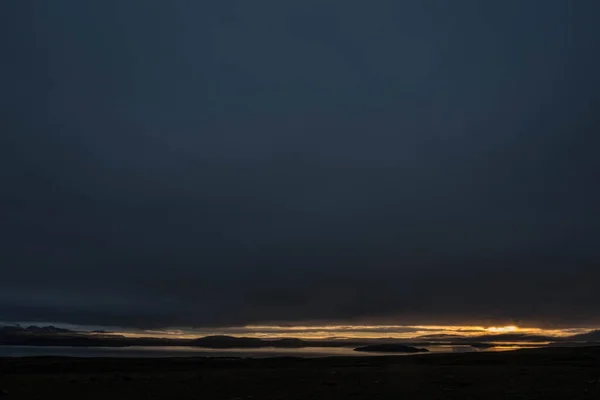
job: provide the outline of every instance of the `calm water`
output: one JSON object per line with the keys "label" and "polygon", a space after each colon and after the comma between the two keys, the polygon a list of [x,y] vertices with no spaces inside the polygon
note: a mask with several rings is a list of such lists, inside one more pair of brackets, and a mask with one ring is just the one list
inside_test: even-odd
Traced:
{"label": "calm water", "polygon": [[[320,348],[312,347],[292,349],[272,348],[246,349],[208,349],[182,346],[178,347],[172,346],[161,347],[155,346],[149,347],[141,346],[121,347],[68,347],[58,346],[54,347],[32,346],[0,346],[0,357],[52,356],[89,357],[239,357],[262,358],[288,356],[305,357],[350,356],[383,355],[391,355],[395,353],[368,353],[356,352],[351,348]],[[429,350],[434,353],[447,352],[472,352],[477,350],[468,346],[430,346]]]}

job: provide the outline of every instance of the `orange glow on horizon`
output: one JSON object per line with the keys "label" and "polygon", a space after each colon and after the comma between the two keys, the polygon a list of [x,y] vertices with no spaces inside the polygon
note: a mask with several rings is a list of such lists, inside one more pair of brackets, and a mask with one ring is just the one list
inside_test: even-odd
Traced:
{"label": "orange glow on horizon", "polygon": [[520,329],[516,326],[504,326],[502,327],[490,327],[485,329],[486,331],[496,333],[507,333],[516,332]]}
{"label": "orange glow on horizon", "polygon": [[215,335],[223,335],[237,337],[247,337],[267,339],[294,338],[309,340],[362,339],[376,339],[380,338],[401,339],[424,339],[440,335],[451,336],[473,337],[483,335],[491,335],[513,333],[529,335],[541,335],[557,337],[587,332],[591,329],[547,329],[527,327],[519,327],[515,325],[495,326],[425,325],[415,325],[411,326],[399,325],[263,325],[249,325],[241,327],[205,328],[173,328],[161,330],[151,330],[132,332],[112,332],[129,337],[145,337],[190,339]]}

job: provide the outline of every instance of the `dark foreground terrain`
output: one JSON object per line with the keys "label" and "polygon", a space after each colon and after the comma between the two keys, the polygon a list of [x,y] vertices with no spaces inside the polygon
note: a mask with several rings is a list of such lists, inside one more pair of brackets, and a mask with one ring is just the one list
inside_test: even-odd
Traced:
{"label": "dark foreground terrain", "polygon": [[191,358],[167,359],[99,359],[59,358],[55,357],[0,359],[0,399],[232,399],[445,399],[600,399],[600,347],[533,349],[499,353],[431,354],[426,355],[303,359],[284,358],[256,360]]}

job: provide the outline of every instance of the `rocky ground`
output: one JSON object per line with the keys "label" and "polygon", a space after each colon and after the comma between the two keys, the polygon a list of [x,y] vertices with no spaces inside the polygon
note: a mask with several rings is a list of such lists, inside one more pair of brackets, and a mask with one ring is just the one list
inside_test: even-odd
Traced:
{"label": "rocky ground", "polygon": [[588,348],[522,350],[502,353],[430,354],[399,357],[358,357],[311,359],[258,359],[254,360],[232,359],[112,359],[40,358],[0,359],[0,399],[193,399],[395,399],[600,399],[600,347]]}

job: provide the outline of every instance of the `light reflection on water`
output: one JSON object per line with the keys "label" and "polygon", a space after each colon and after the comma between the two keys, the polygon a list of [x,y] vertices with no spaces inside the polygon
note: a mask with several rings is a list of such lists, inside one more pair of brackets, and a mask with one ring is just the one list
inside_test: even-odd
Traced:
{"label": "light reflection on water", "polygon": [[[318,357],[341,356],[363,356],[408,355],[401,353],[381,353],[357,352],[350,348],[330,348],[316,347],[294,348],[220,349],[211,349],[183,346],[141,346],[119,347],[78,347],[56,346],[51,347],[37,346],[0,346],[0,357],[58,356],[79,357],[140,357],[144,358],[157,357],[226,357],[263,358],[289,356],[287,357]],[[494,347],[482,350],[465,345],[441,345],[425,347],[432,353],[445,353],[514,350],[520,346],[502,347]]]}

